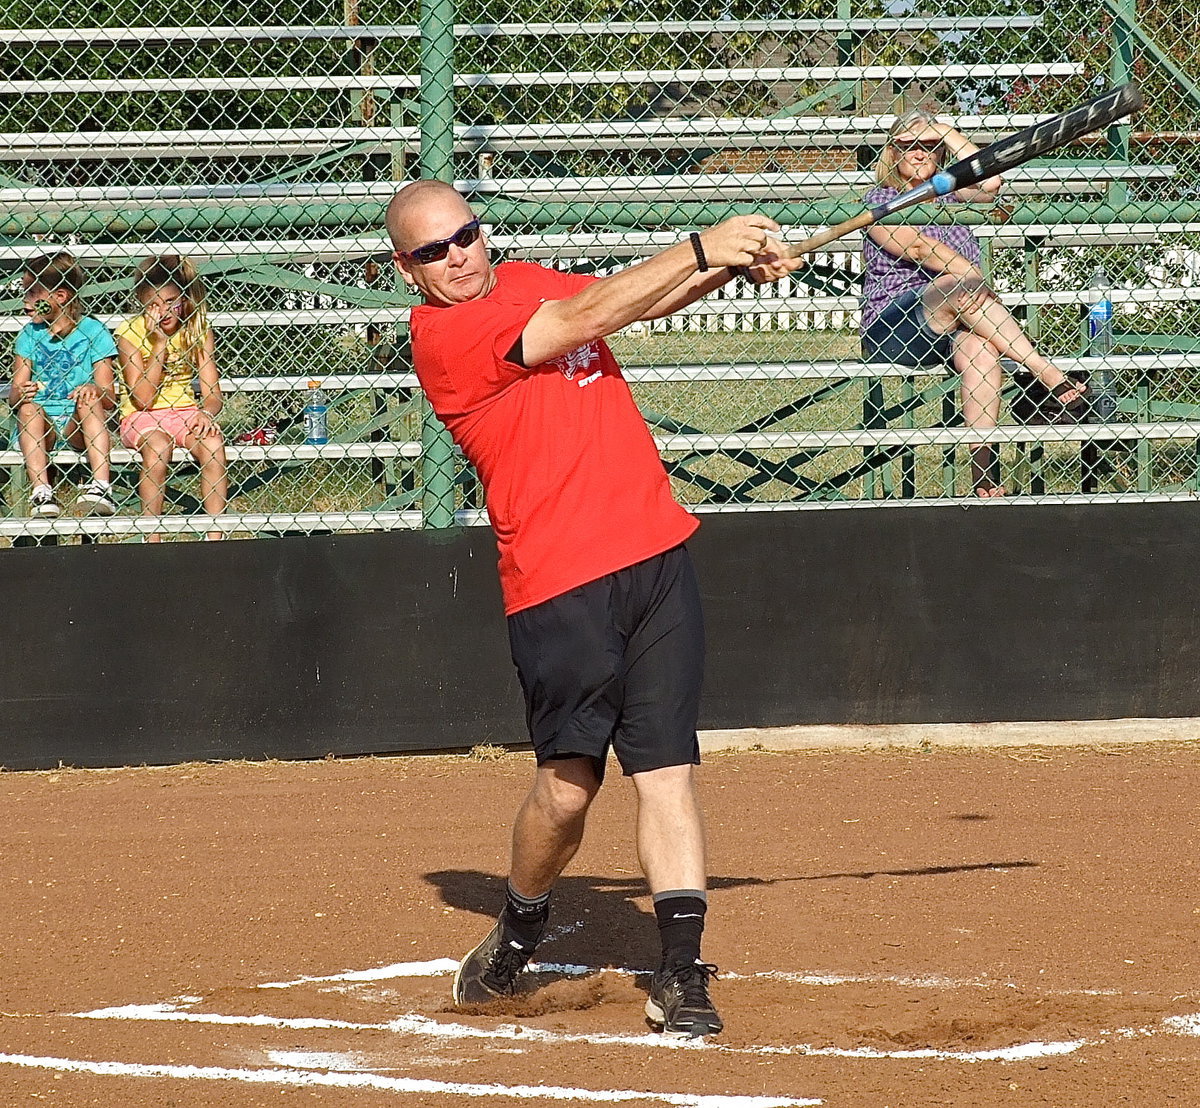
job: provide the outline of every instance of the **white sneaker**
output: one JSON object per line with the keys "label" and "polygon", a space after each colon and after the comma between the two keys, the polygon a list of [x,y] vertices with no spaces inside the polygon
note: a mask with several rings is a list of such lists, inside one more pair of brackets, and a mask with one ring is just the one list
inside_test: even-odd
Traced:
{"label": "white sneaker", "polygon": [[89,506],[93,514],[104,516],[111,516],[116,512],[117,507],[110,488],[103,485],[97,481],[93,481],[79,494],[79,501]]}
{"label": "white sneaker", "polygon": [[60,506],[55,497],[53,490],[47,487],[38,487],[31,495],[31,515],[46,518],[55,518],[59,516],[61,511]]}

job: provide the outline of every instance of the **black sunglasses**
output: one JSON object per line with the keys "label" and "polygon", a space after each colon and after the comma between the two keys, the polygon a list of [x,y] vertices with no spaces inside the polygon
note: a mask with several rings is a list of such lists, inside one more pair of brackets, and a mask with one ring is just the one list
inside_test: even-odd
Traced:
{"label": "black sunglasses", "polygon": [[939,140],[932,141],[922,140],[898,141],[893,139],[894,148],[904,154],[919,150],[928,153],[938,153],[943,147],[943,142]]}
{"label": "black sunglasses", "polygon": [[442,260],[447,257],[451,244],[464,249],[476,242],[481,233],[479,219],[474,219],[463,226],[447,239],[433,241],[418,247],[411,251],[395,251],[392,257],[396,260],[407,260],[423,264],[427,264]]}

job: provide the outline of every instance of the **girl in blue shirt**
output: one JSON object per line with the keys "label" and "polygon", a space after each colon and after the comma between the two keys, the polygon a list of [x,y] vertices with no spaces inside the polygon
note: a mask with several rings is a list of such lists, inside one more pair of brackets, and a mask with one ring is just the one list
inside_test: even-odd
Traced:
{"label": "girl in blue shirt", "polygon": [[113,360],[117,352],[113,338],[101,322],[84,314],[79,292],[85,282],[83,272],[71,254],[62,252],[30,259],[23,273],[24,311],[29,320],[16,339],[11,399],[16,410],[19,441],[31,485],[31,515],[51,518],[59,516],[61,510],[49,478],[50,453],[59,439],[86,453],[92,475],[92,482],[81,492],[78,500],[96,514],[111,515],[117,509],[111,493],[110,444],[107,415],[116,402]]}

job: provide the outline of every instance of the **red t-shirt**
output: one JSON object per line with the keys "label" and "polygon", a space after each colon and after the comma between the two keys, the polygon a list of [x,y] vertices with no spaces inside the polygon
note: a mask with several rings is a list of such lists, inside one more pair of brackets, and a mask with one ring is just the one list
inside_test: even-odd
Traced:
{"label": "red t-shirt", "polygon": [[415,370],[429,401],[480,476],[499,550],[499,570],[506,614],[512,614],[676,546],[695,532],[699,522],[676,503],[652,437],[609,348],[599,339],[540,366],[526,368],[506,358],[541,302],[569,298],[596,278],[564,273],[530,263],[512,262],[496,267],[497,286],[484,298],[448,307],[422,305],[412,310],[410,324]]}

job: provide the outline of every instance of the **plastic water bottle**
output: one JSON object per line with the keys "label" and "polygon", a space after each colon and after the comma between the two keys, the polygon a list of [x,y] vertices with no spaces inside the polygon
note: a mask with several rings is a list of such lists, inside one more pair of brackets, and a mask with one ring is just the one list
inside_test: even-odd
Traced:
{"label": "plastic water bottle", "polygon": [[306,438],[307,445],[320,445],[328,443],[328,399],[320,380],[310,380],[307,385],[309,391],[303,414]]}
{"label": "plastic water bottle", "polygon": [[1111,353],[1113,346],[1113,304],[1110,291],[1111,285],[1107,274],[1103,267],[1097,267],[1093,274],[1090,285],[1093,298],[1089,310],[1089,351],[1092,356],[1103,356]]}
{"label": "plastic water bottle", "polygon": [[[1088,315],[1089,353],[1092,357],[1106,358],[1113,350],[1113,321],[1114,311],[1109,277],[1103,267],[1097,267],[1093,274],[1090,285],[1092,297]],[[1093,411],[1098,422],[1108,422],[1116,415],[1117,405],[1113,385],[1112,371],[1107,361],[1102,362],[1094,378]]]}

